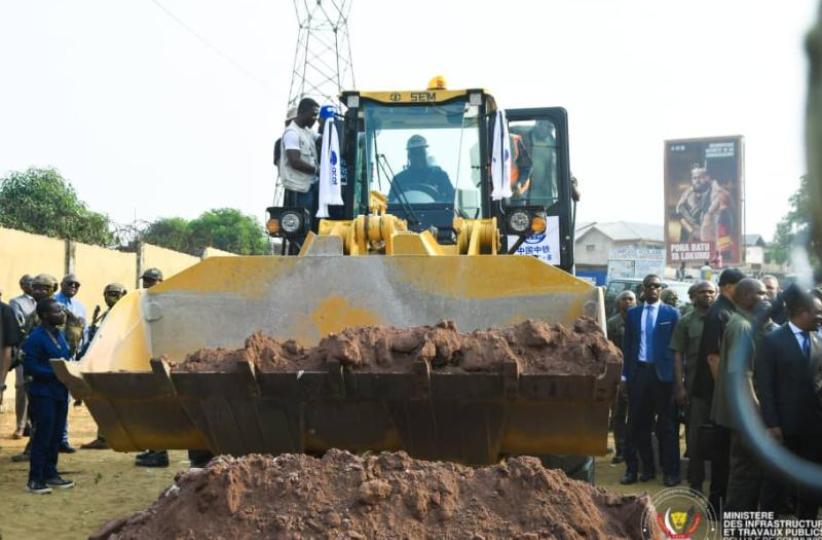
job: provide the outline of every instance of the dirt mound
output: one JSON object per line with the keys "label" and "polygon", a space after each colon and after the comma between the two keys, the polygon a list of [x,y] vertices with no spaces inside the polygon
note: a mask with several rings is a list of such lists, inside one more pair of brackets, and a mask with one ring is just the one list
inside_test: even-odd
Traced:
{"label": "dirt mound", "polygon": [[224,456],[212,461],[207,468],[182,473],[151,507],[132,516],[112,521],[91,536],[94,540],[167,539],[325,538],[330,539],[375,538],[532,539],[547,538],[570,539],[642,539],[642,516],[650,503],[647,497],[617,495],[568,478],[560,471],[545,469],[535,457],[512,458],[496,466],[476,469],[455,464],[414,460],[403,452],[361,457],[333,449],[320,459],[300,454],[287,454],[277,457],[252,455],[237,459]]}
{"label": "dirt mound", "polygon": [[527,320],[507,328],[480,330],[465,334],[459,332],[452,321],[443,321],[436,325],[403,329],[391,327],[370,327],[350,328],[323,338],[317,346],[305,350],[292,339],[284,342],[256,333],[249,337],[243,349],[204,349],[189,355],[183,363],[172,368],[179,371],[231,371],[238,361],[250,360],[260,371],[324,370],[328,362],[336,362],[353,370],[392,371],[408,369],[417,361],[425,361],[435,370],[500,371],[505,362],[517,362],[522,372],[566,375],[598,375],[604,372],[607,364],[621,362],[621,353],[605,337],[596,322],[588,318],[580,318],[571,330],[558,324],[551,325],[541,320]]}

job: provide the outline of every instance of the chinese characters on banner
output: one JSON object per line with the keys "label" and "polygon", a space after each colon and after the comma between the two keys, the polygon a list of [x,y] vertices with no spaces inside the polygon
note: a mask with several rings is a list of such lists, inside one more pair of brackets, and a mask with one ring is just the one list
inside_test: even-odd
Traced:
{"label": "chinese characters on banner", "polygon": [[744,139],[740,136],[665,141],[665,235],[668,265],[677,266],[684,261],[688,265],[697,266],[709,261],[721,261],[725,265],[736,265],[742,262],[741,238],[743,233],[744,163]]}
{"label": "chinese characters on banner", "polygon": [[[515,253],[517,255],[526,255],[535,257],[546,263],[553,265],[560,265],[560,249],[559,216],[548,216],[546,231],[540,234],[533,234],[525,240]],[[518,237],[514,235],[508,235],[508,244],[512,245],[517,241]]]}

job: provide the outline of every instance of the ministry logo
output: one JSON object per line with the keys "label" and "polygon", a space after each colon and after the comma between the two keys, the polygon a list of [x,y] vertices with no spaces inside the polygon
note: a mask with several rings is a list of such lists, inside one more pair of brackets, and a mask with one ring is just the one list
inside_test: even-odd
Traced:
{"label": "ministry logo", "polygon": [[658,538],[660,531],[663,538],[681,540],[715,540],[720,538],[719,528],[715,513],[709,502],[702,494],[683,488],[663,489],[651,498],[652,504],[643,516],[642,523],[643,536],[648,539]]}

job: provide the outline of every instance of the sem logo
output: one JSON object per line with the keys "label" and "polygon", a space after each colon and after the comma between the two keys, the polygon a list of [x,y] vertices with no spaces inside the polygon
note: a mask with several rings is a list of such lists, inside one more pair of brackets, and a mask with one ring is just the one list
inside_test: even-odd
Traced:
{"label": "sem logo", "polygon": [[402,97],[400,93],[395,92],[390,94],[389,99],[394,102],[397,102],[402,100]]}
{"label": "sem logo", "polygon": [[661,533],[662,538],[681,540],[716,540],[720,538],[718,522],[713,508],[705,497],[688,489],[679,488],[663,489],[651,498],[652,505],[645,511],[642,520],[643,539],[659,538]]}

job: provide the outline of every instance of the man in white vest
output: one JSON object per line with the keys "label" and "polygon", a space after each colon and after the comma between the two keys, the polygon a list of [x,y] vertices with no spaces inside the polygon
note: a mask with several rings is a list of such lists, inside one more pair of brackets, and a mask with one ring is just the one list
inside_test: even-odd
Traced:
{"label": "man in white vest", "polygon": [[310,98],[303,98],[299,103],[297,110],[297,117],[286,128],[282,137],[283,153],[285,158],[280,161],[280,173],[285,191],[285,205],[306,207],[310,212],[312,216],[316,213],[318,197],[319,154],[317,146],[318,134],[311,129],[317,120],[319,109],[318,103]]}

